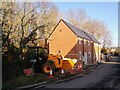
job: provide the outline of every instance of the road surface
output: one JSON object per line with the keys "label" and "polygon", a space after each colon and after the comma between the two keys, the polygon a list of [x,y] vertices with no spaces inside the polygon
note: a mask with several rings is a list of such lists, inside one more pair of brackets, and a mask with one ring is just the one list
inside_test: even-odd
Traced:
{"label": "road surface", "polygon": [[[118,57],[113,57],[111,61],[109,62],[104,63],[106,64],[101,64],[94,69],[93,71],[88,74],[83,76],[84,77],[79,77],[75,79],[65,82],[54,84],[56,83],[50,83],[52,84],[45,85],[44,89],[47,88],[55,88],[53,89],[57,88],[55,89],[60,88],[79,88],[79,90],[84,88],[88,89],[99,88],[105,89],[106,88],[110,88],[120,90],[120,58]],[[39,88],[37,89],[39,90],[39,89],[42,90],[42,87],[41,89]]]}

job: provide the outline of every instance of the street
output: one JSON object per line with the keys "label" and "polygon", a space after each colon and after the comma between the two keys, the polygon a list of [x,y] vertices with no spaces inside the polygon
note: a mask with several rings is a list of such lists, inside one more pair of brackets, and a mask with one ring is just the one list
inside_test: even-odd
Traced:
{"label": "street", "polygon": [[[93,71],[88,74],[84,75],[83,77],[79,77],[75,79],[65,82],[59,83],[54,83],[48,84],[44,86],[44,90],[46,88],[52,88],[50,89],[55,88],[53,89],[58,88],[80,88],[78,89],[87,88],[87,89],[94,88],[114,88],[118,90],[120,89],[120,59],[119,57],[115,57],[115,55],[110,62],[107,62],[103,64],[101,64],[94,69]],[[43,88],[37,88],[37,90],[41,89],[40,90]]]}

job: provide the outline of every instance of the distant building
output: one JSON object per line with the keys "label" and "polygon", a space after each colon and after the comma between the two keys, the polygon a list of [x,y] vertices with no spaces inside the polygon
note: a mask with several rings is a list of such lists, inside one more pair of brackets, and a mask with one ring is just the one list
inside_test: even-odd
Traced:
{"label": "distant building", "polygon": [[111,48],[107,48],[107,53],[113,53],[111,54],[116,55],[120,53],[120,48],[118,47],[109,47]]}

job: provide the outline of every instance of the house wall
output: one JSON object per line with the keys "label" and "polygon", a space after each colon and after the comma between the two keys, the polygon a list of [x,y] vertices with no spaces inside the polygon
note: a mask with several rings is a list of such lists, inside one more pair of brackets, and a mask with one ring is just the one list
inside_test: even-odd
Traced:
{"label": "house wall", "polygon": [[74,59],[74,58],[78,60],[79,59],[79,55],[77,46],[77,42],[76,45],[63,57],[68,58]]}
{"label": "house wall", "polygon": [[77,43],[77,38],[76,40],[77,37],[70,29],[65,23],[61,20],[56,27],[53,33],[52,34],[49,39],[49,53],[52,54],[56,55],[60,50],[62,56],[65,57],[71,50],[71,54],[73,51],[76,55],[77,52],[77,49],[72,49],[75,48]]}
{"label": "house wall", "polygon": [[94,43],[95,42],[91,41],[91,54],[92,64],[94,64],[95,60],[94,55],[95,51],[94,47]]}
{"label": "house wall", "polygon": [[70,51],[68,53],[65,57],[68,58],[76,58],[77,60],[76,66],[77,65],[80,63],[82,64],[83,62],[83,39],[79,37],[80,38],[76,38],[77,42],[77,43],[74,48]]}
{"label": "house wall", "polygon": [[82,64],[83,57],[83,53],[84,55],[83,48],[84,48],[83,45],[84,45],[83,42],[84,44],[83,38],[78,38],[77,48],[78,58],[78,62],[81,62]]}
{"label": "house wall", "polygon": [[[84,39],[84,45],[83,43],[84,47],[84,58],[86,53],[87,55],[87,64],[92,64],[92,54],[93,54],[92,50],[92,46],[91,41],[87,40]],[[86,43],[85,44],[85,42],[86,42]]]}
{"label": "house wall", "polygon": [[94,47],[95,51],[94,56],[95,54],[94,59],[99,62],[100,62],[100,54],[101,48],[99,44],[95,43],[94,42]]}
{"label": "house wall", "polygon": [[91,41],[88,41],[89,44],[87,44],[88,52],[88,64],[92,64],[93,63],[92,59],[93,61],[92,53],[93,55],[92,49],[93,45],[92,47]]}
{"label": "house wall", "polygon": [[99,62],[101,62],[101,45],[99,44],[98,43],[99,47]]}

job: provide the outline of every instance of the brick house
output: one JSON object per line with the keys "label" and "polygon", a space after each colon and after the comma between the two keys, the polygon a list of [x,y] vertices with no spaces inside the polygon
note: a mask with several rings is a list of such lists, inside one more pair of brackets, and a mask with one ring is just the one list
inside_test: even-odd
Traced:
{"label": "brick house", "polygon": [[[96,62],[96,58],[100,58],[99,57],[100,54],[95,48],[99,49],[98,48],[98,47],[100,43],[91,35],[82,30],[75,26],[74,26],[71,24],[61,19],[56,26],[51,34],[49,38],[49,53],[52,54],[57,54],[60,50],[61,55],[65,58],[74,58],[78,60],[78,63],[87,64],[92,64]],[[98,45],[97,47],[96,47],[95,43],[96,44]],[[96,56],[97,53],[97,57]]]}
{"label": "brick house", "polygon": [[91,49],[92,53],[91,56],[93,61],[92,62],[92,63],[96,63],[96,61],[99,62],[101,62],[100,57],[101,50],[101,46],[97,39],[93,36],[90,34],[86,32],[85,32],[92,41],[91,44]]}

